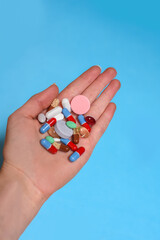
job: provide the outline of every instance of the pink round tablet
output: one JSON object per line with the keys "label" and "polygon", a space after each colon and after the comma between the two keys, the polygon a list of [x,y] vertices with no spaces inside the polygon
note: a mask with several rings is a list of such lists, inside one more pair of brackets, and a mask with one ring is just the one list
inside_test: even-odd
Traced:
{"label": "pink round tablet", "polygon": [[71,108],[73,112],[79,115],[80,114],[85,114],[90,108],[90,103],[88,98],[82,95],[78,95],[74,97],[71,102]]}

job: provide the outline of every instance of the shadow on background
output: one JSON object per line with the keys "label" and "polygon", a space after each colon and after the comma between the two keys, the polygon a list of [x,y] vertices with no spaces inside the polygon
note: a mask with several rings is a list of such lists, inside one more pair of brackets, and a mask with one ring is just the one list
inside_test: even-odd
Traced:
{"label": "shadow on background", "polygon": [[3,161],[3,148],[4,144],[5,136],[1,136],[0,141],[0,168],[1,168]]}

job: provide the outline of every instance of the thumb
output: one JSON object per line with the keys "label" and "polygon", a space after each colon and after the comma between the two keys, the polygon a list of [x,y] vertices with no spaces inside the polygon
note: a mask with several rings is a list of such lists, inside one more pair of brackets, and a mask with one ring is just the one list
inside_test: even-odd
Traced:
{"label": "thumb", "polygon": [[52,85],[43,91],[39,93],[32,96],[19,110],[20,112],[26,116],[34,118],[45,109],[49,107],[53,100],[53,99],[57,97],[59,91],[57,86],[58,85],[54,84]]}

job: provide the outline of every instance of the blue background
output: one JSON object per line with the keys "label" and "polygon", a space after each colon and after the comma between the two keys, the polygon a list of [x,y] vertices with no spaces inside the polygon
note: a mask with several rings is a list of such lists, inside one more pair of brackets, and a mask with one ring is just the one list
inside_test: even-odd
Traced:
{"label": "blue background", "polygon": [[120,91],[114,100],[117,105],[117,112],[106,133],[98,144],[90,160],[76,177],[62,189],[55,193],[46,203],[22,236],[20,240],[37,239],[102,240],[143,240],[160,240],[160,149],[159,144],[160,126],[160,114],[159,110],[160,96],[159,92],[160,84],[160,19],[158,1],[128,1],[82,0],[78,1],[66,0],[51,1],[51,0],[6,1],[0,1],[0,91],[1,155],[1,159],[7,117],[27,100],[31,95],[44,89],[55,81],[61,90],[85,70],[91,66],[97,64],[101,66],[103,71],[106,67],[112,66],[116,68],[118,72],[117,78],[121,80],[122,86]]}

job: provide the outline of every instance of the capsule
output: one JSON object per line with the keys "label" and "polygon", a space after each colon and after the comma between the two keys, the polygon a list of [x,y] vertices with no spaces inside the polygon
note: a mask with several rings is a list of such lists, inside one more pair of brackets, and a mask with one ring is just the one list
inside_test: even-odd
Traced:
{"label": "capsule", "polygon": [[89,137],[89,132],[86,128],[81,126],[79,129],[79,133],[80,137],[85,138]]}
{"label": "capsule", "polygon": [[83,147],[79,147],[69,158],[70,161],[73,162],[75,161],[85,152],[85,148]]}
{"label": "capsule", "polygon": [[46,136],[46,138],[45,139],[51,143],[52,144],[53,144],[55,140],[53,140],[55,139],[50,136]]}
{"label": "capsule", "polygon": [[78,144],[79,142],[79,128],[77,128],[73,129],[73,131],[72,140],[74,144]]}
{"label": "capsule", "polygon": [[62,143],[70,147],[72,151],[76,151],[77,150],[77,146],[71,141],[68,139],[60,138],[62,139],[60,139]]}
{"label": "capsule", "polygon": [[57,153],[57,149],[52,145],[54,144],[51,144],[48,140],[44,139],[43,138],[40,142],[43,147],[48,151],[53,154]]}
{"label": "capsule", "polygon": [[47,111],[47,112],[51,110],[59,105],[60,101],[59,99],[55,98],[52,102],[50,106]]}
{"label": "capsule", "polygon": [[49,119],[50,119],[56,116],[62,112],[62,108],[59,106],[56,107],[46,113],[46,118]]}
{"label": "capsule", "polygon": [[85,119],[86,122],[92,127],[96,122],[96,121],[93,117],[89,116],[86,116]]}
{"label": "capsule", "polygon": [[55,138],[59,138],[59,136],[56,132],[54,128],[54,126],[53,126],[48,130],[48,134],[52,137]]}
{"label": "capsule", "polygon": [[53,144],[56,149],[57,147],[57,150],[64,152],[68,152],[70,150],[69,146],[66,145],[62,143],[56,142],[53,143]]}
{"label": "capsule", "polygon": [[75,123],[76,123],[76,121],[69,111],[68,110],[67,108],[63,108],[62,111],[63,114],[67,120],[67,121],[71,121]]}
{"label": "capsule", "polygon": [[79,115],[78,118],[80,125],[84,127],[85,127],[90,133],[91,129],[88,123],[87,124],[83,115]]}
{"label": "capsule", "polygon": [[56,119],[54,118],[52,118],[46,122],[40,129],[40,131],[42,134],[46,132],[56,123]]}
{"label": "capsule", "polygon": [[69,100],[67,98],[63,98],[62,100],[62,104],[63,108],[66,108],[70,113],[71,111],[71,106]]}

